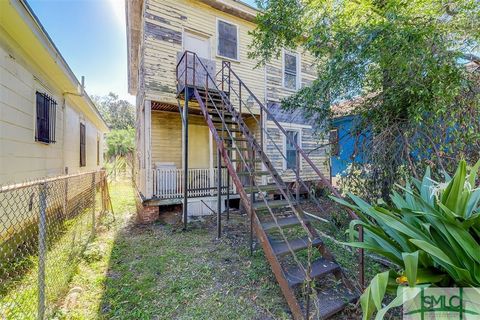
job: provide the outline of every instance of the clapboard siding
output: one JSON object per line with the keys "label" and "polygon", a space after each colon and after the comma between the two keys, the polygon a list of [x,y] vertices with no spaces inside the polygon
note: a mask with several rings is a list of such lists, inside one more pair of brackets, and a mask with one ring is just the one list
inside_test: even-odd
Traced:
{"label": "clapboard siding", "polygon": [[[183,51],[183,34],[185,30],[203,35],[210,39],[211,58],[216,61],[216,71],[221,70],[223,58],[217,57],[216,23],[218,17],[239,26],[239,61],[231,61],[232,68],[265,106],[267,101],[278,102],[296,92],[283,88],[283,64],[282,57],[273,60],[262,67],[257,67],[257,62],[246,57],[252,40],[249,34],[255,27],[254,23],[226,13],[194,0],[145,0],[145,8],[143,16],[143,38],[140,49],[140,90],[145,99],[162,102],[176,104],[176,75],[177,53]],[[152,112],[152,166],[157,162],[172,162],[178,168],[182,168],[182,140],[180,115],[174,113]],[[301,86],[308,86],[316,77],[316,70],[313,57],[301,52],[299,69]],[[283,159],[272,141],[266,137],[265,147],[274,165],[286,180],[291,181],[294,177],[293,172],[283,171]],[[317,137],[311,127],[303,123],[302,130],[302,146],[308,152],[314,149],[324,142]],[[329,168],[327,153],[324,148],[310,152],[310,157],[319,168],[328,176]],[[203,151],[208,150],[207,140],[208,132],[201,128],[196,128],[202,137],[198,142],[198,150],[190,150],[190,156],[198,154],[201,159],[196,165],[203,167],[205,163]],[[282,152],[284,145],[284,137],[271,122],[267,120],[269,133]],[[242,105],[248,127],[255,133],[256,138],[260,142],[260,129],[254,119],[247,116],[250,112]],[[317,179],[312,170],[307,170],[309,164],[303,163],[302,177],[306,179]],[[190,125],[204,126],[204,120],[200,117],[191,116]],[[239,103],[234,92],[231,92],[231,99],[234,106],[238,109]],[[253,107],[252,113],[258,115],[259,111],[258,107]],[[213,165],[216,165],[216,152],[213,152]],[[244,89],[242,93],[244,101],[248,98]],[[238,90],[238,83],[233,82],[233,89]]]}
{"label": "clapboard siding", "polygon": [[[282,55],[277,59],[273,59],[265,66],[266,94],[267,101],[275,102],[279,102],[283,99],[295,93],[294,91],[283,87],[283,66]],[[310,85],[316,78],[316,67],[314,58],[309,54],[301,50],[303,49],[298,49],[298,53],[300,56],[300,63],[299,67],[300,75],[300,83],[301,87]]]}
{"label": "clapboard siding", "polygon": [[[35,62],[24,53],[18,46],[15,39],[10,38],[2,31],[0,37],[0,184],[16,183],[41,177],[59,175],[64,173],[67,168],[70,174],[103,167],[103,133],[85,115],[74,102],[49,80],[48,76],[39,70]],[[55,136],[56,143],[46,144],[35,141],[36,113],[36,91],[49,94],[57,102]],[[79,125],[81,120],[86,124],[87,143],[86,148],[87,167],[79,168]],[[100,138],[101,162],[97,167],[97,138]]]}
{"label": "clapboard siding", "polygon": [[[151,141],[152,145],[152,166],[156,163],[173,163],[178,169],[182,168],[182,125],[179,113],[154,111],[152,114],[152,137]],[[189,115],[189,168],[209,168],[209,130],[201,116]]]}
{"label": "clapboard siding", "polygon": [[[297,130],[301,132],[300,146],[312,161],[326,177],[329,177],[329,158],[325,147],[320,147],[327,142],[319,137],[310,126],[297,126],[293,125],[285,128],[286,130],[290,129]],[[268,121],[267,125],[269,136],[267,147],[267,154],[276,170],[281,174],[282,178],[286,181],[295,181],[295,175],[292,170],[285,170],[285,162],[284,153],[286,140],[285,136],[272,121]],[[300,156],[301,162],[301,178],[306,181],[313,180],[318,180],[318,177],[309,164]]]}
{"label": "clapboard siding", "polygon": [[[254,29],[255,24],[195,1],[185,0],[146,0],[144,19],[144,50],[143,69],[145,81],[145,91],[147,99],[170,103],[175,103],[175,69],[177,61],[177,52],[182,51],[182,34],[184,29],[200,33],[210,38],[211,57],[217,62],[217,70],[221,70],[222,58],[216,57],[216,20],[220,18],[237,25],[239,29],[239,61],[232,61],[232,67],[246,84],[261,101],[265,101],[265,93],[264,68],[255,68],[257,62],[247,58],[248,47],[251,42],[251,37],[248,33]],[[239,102],[233,99],[235,104]],[[257,109],[253,112],[258,113]]]}

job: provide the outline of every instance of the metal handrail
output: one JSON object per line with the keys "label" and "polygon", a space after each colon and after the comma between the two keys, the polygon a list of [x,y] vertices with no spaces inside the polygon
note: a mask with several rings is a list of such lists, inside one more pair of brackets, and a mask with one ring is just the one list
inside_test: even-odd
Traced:
{"label": "metal handrail", "polygon": [[[304,151],[304,150],[299,147],[296,141],[289,136],[284,128],[279,123],[274,116],[247,86],[231,67],[229,62],[224,61],[222,64],[222,69],[228,68],[229,72],[229,76],[232,75],[237,79],[239,87],[242,87],[246,90],[259,106],[261,112],[265,112],[267,116],[276,126],[294,147],[296,150],[310,166],[319,177],[321,180],[334,195],[339,198],[343,198],[336,188],[332,186],[330,182],[323,174]],[[364,249],[359,249],[360,278],[359,281],[362,287],[364,286]],[[349,208],[345,208],[352,220],[360,219],[354,211]],[[363,242],[363,228],[359,225],[359,241]],[[229,90],[233,90],[237,97],[241,98],[231,86],[231,79],[228,79]],[[300,172],[295,172],[299,180],[303,181],[300,177]],[[251,113],[251,111],[247,104],[244,101],[243,103]],[[261,126],[262,129],[269,135],[267,130]],[[221,81],[225,82],[225,77],[222,77]],[[282,151],[281,155],[285,158]]]}
{"label": "metal handrail", "polygon": [[[283,187],[278,183],[277,179],[274,179],[277,184],[277,186],[282,193],[295,214],[299,219],[303,228],[307,232],[310,246],[313,241],[313,236],[310,229],[306,226],[303,220],[300,215],[297,211],[293,203],[290,201],[291,195],[286,193]],[[194,52],[189,51],[185,51],[180,61],[183,61],[183,58],[190,54],[192,55],[194,59],[198,59],[199,63],[206,73],[207,81],[207,90],[208,88],[208,79],[210,79],[218,92],[224,92],[219,89],[214,80],[203,63]],[[233,139],[233,136],[225,122],[223,115],[217,108],[215,103],[206,89],[206,97],[209,97],[224,125],[227,130],[227,132]],[[247,170],[250,174],[254,174],[248,165],[248,163],[243,156],[237,146],[235,146],[239,155],[244,163]],[[266,198],[262,198],[276,224],[278,225],[277,219],[275,215],[269,206]],[[295,256],[294,250],[290,246],[288,239],[280,228],[280,232],[290,250],[293,254]],[[227,99],[221,93],[220,97],[225,105],[231,105]],[[280,176],[275,172],[269,172],[274,176]],[[195,78],[193,80],[193,86],[196,87]],[[239,121],[243,121],[239,115],[237,115]],[[255,185],[260,193],[261,189],[255,184]],[[303,267],[303,266],[298,260],[298,264]],[[249,134],[252,134],[247,130]],[[178,64],[177,65],[177,71],[178,69]]]}

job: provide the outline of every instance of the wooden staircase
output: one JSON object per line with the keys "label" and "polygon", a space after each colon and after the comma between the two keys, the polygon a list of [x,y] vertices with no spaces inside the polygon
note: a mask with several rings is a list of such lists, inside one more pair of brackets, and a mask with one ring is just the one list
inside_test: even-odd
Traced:
{"label": "wooden staircase", "polygon": [[[241,199],[243,206],[247,210],[252,229],[260,243],[285,298],[295,319],[325,319],[344,309],[350,303],[356,302],[359,296],[358,291],[345,276],[342,268],[338,265],[311,223],[311,219],[306,216],[302,209],[298,190],[293,190],[286,184],[269,159],[262,146],[246,124],[241,114],[234,106],[230,99],[230,93],[216,86],[212,88],[188,85],[180,91],[177,98],[198,102],[204,118],[216,142],[218,150]],[[207,73],[208,79],[202,83],[210,83],[216,81]],[[187,52],[184,54],[192,54],[192,59],[196,58],[196,54]],[[266,179],[270,184],[262,184]]]}

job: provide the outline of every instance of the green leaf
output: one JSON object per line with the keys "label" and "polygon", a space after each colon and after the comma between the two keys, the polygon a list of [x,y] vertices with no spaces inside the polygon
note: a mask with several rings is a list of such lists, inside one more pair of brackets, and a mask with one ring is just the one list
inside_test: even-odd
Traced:
{"label": "green leaf", "polygon": [[417,251],[413,253],[402,253],[402,257],[404,262],[405,272],[408,282],[408,283],[410,287],[414,287],[416,285],[417,279],[418,261],[419,255],[419,251]]}

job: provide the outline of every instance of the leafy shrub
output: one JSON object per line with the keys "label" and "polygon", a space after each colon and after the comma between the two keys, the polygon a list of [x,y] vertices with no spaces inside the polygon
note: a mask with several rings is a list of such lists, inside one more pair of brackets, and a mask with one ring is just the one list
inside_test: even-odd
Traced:
{"label": "leafy shrub", "polygon": [[[480,286],[480,189],[475,187],[480,161],[473,167],[467,167],[466,161],[461,161],[453,178],[445,174],[445,183],[437,182],[432,179],[428,168],[421,181],[413,178],[403,187],[398,186],[401,192],[394,191],[391,195],[391,206],[384,204],[372,205],[352,194],[348,194],[354,205],[334,197],[336,201],[357,211],[359,219],[351,222],[349,232],[351,241],[350,246],[361,248],[384,257],[398,267],[377,275],[372,281],[361,297],[364,319],[368,319],[378,309],[377,318],[382,318],[388,309],[401,304],[401,288],[407,286],[457,286],[476,287]],[[382,309],[382,302],[386,292],[397,293],[397,298],[386,307]],[[355,241],[359,233],[355,231],[357,226],[362,226],[364,231],[364,242]]]}

